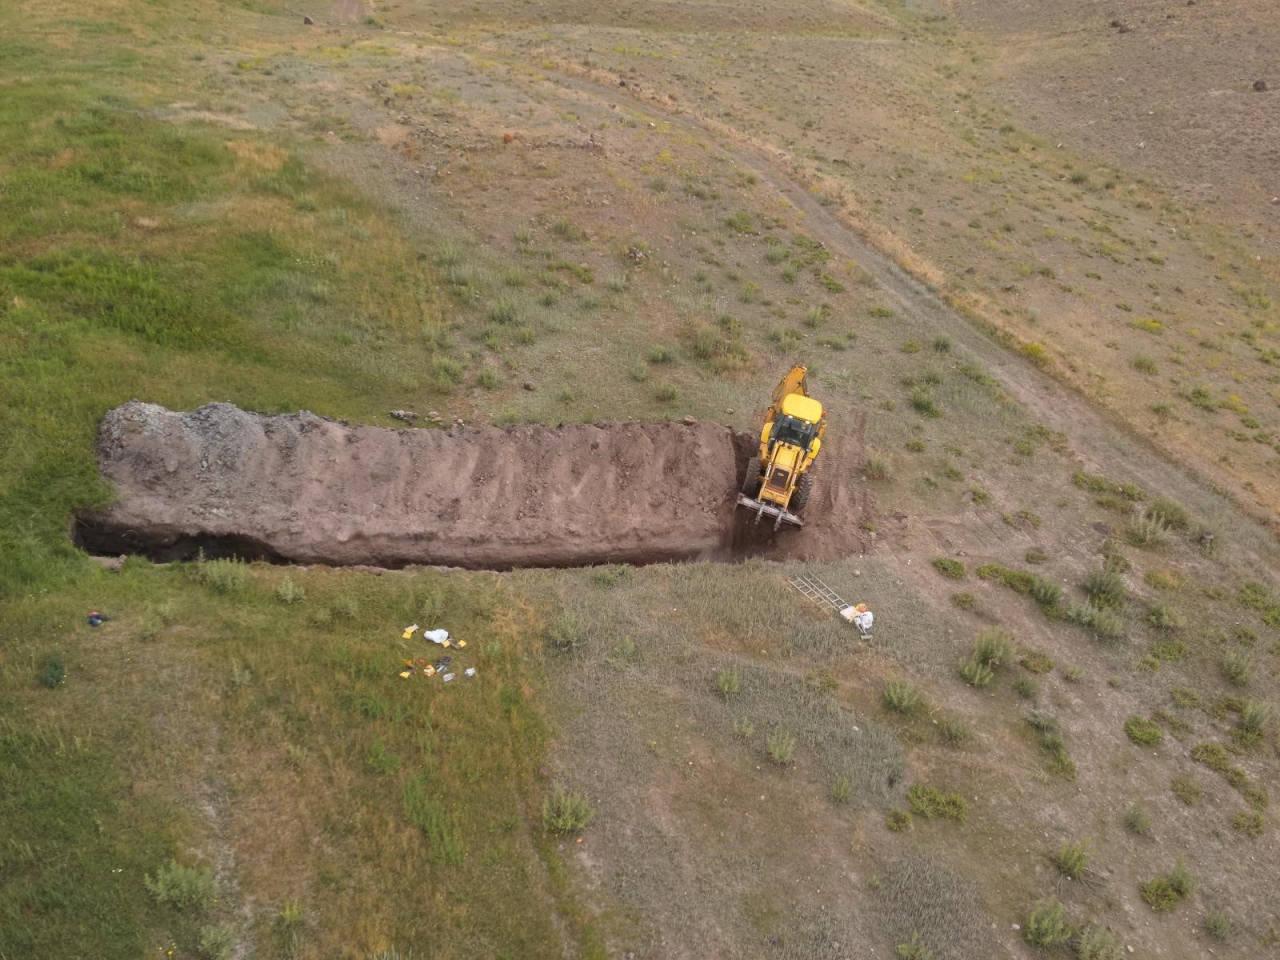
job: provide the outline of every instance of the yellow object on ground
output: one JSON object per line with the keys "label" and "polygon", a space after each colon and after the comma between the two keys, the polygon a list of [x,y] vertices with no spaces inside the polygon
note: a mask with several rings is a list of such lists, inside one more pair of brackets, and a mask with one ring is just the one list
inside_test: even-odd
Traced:
{"label": "yellow object on ground", "polygon": [[773,517],[775,529],[784,522],[799,526],[804,525],[800,514],[809,499],[812,481],[809,472],[819,452],[826,427],[825,413],[822,404],[807,393],[807,367],[798,364],[788,372],[775,388],[760,434],[758,456],[749,460],[738,504],[756,512],[757,523],[761,516]]}

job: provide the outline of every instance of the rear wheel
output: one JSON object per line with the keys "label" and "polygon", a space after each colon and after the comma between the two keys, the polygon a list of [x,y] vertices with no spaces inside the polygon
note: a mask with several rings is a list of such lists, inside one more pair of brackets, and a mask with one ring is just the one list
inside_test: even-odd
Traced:
{"label": "rear wheel", "polygon": [[746,496],[753,499],[758,496],[761,485],[761,460],[757,457],[753,457],[748,460],[742,486],[742,493]]}
{"label": "rear wheel", "polygon": [[812,487],[812,479],[811,475],[806,473],[799,478],[791,499],[791,511],[798,513],[804,509],[810,498]]}

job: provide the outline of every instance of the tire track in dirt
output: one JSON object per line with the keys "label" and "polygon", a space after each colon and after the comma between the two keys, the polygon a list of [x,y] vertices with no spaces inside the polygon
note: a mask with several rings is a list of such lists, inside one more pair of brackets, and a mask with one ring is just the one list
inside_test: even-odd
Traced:
{"label": "tire track in dirt", "polygon": [[544,73],[544,77],[570,95],[607,105],[625,97],[628,107],[656,122],[661,121],[719,149],[733,163],[757,176],[790,204],[800,216],[803,228],[832,252],[855,262],[877,282],[898,311],[951,337],[964,354],[985,364],[1000,387],[1038,422],[1067,437],[1081,468],[1129,481],[1187,504],[1214,529],[1230,531],[1232,540],[1256,562],[1275,565],[1279,555],[1273,521],[1218,490],[1189,465],[1176,460],[1148,438],[1137,433],[1117,417],[1008,350],[990,334],[947,304],[933,287],[907,271],[856,228],[838,217],[805,185],[792,157],[776,146],[758,144],[722,123],[648,98],[632,84],[624,89],[581,71]]}

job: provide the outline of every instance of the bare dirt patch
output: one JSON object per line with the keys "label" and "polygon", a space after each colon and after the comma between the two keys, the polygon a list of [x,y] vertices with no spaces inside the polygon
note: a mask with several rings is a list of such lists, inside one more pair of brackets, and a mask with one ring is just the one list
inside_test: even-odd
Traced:
{"label": "bare dirt patch", "polygon": [[[629,423],[401,430],[347,424],[306,413],[263,417],[226,404],[211,404],[185,414],[134,401],[107,413],[99,437],[99,465],[119,496],[110,507],[79,518],[76,537],[92,552],[138,552],[166,560],[225,554],[279,561],[390,566],[425,564],[498,569],[730,558],[735,555],[735,497],[740,469],[732,429],[707,423]],[[752,539],[751,553],[832,555],[859,551],[858,515],[832,516],[857,502],[856,491],[835,488],[814,501],[812,537],[804,530]],[[830,481],[842,488],[854,478],[833,469]]]}

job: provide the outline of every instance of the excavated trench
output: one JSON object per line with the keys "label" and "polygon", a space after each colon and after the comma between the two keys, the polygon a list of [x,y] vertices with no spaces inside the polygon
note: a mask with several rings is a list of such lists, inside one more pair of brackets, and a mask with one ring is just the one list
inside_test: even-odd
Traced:
{"label": "excavated trench", "polygon": [[734,502],[753,439],[720,425],[701,423],[620,423],[438,429],[394,429],[352,425],[306,413],[264,417],[220,402],[182,413],[134,400],[110,411],[101,424],[98,447],[100,469],[117,494],[110,506],[77,517],[73,537],[88,552],[106,555],[141,554],[161,562],[222,555],[274,562],[397,567],[422,564],[492,570],[692,560],[733,561],[748,556],[824,559],[865,551],[863,527],[870,514],[869,500],[855,473],[861,462],[860,443],[827,442],[803,529],[778,531],[745,523]]}

